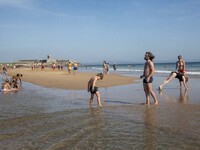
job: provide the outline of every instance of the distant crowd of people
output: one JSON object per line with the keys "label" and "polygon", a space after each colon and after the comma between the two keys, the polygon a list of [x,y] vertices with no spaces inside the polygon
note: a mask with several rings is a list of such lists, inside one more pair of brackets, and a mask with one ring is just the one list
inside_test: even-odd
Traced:
{"label": "distant crowd of people", "polygon": [[[75,75],[78,69],[78,63],[76,61],[72,62],[69,61],[68,64],[65,65],[67,68],[69,74],[71,74],[72,70],[74,75]],[[31,67],[32,71],[37,70],[39,68],[41,68],[41,70],[45,70],[45,64],[43,63],[40,65],[37,64],[39,63],[32,63]],[[52,66],[51,67],[53,71],[57,69],[56,68],[59,70],[63,70],[64,66],[63,63],[61,63],[57,64],[57,67],[56,64],[57,63],[52,63]]]}

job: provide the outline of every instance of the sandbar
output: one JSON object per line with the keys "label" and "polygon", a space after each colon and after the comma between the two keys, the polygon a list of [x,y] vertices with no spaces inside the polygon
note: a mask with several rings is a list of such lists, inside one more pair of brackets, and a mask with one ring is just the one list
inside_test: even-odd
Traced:
{"label": "sandbar", "polygon": [[[69,73],[65,70],[53,70],[49,68],[45,68],[45,70],[39,70],[41,69],[36,70],[32,70],[29,68],[19,68],[15,69],[9,69],[8,71],[8,75],[11,76],[18,74],[23,74],[22,81],[28,82],[37,85],[52,88],[56,88],[70,90],[86,90],[87,88],[87,84],[89,80],[92,76],[96,75],[96,73],[80,72],[78,72],[74,75],[72,72],[69,76]],[[130,77],[117,74],[110,74],[104,76],[103,80],[97,81],[96,87],[97,86],[101,88],[102,87],[109,87],[118,86],[122,85],[133,84],[137,78],[133,77]]]}

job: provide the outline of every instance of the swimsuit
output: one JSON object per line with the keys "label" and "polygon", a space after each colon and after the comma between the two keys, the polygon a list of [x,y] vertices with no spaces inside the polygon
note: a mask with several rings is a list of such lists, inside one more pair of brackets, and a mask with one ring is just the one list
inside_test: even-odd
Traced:
{"label": "swimsuit", "polygon": [[143,79],[143,83],[151,83],[153,82],[153,77],[151,76],[148,82],[145,80],[148,78],[145,78]]}
{"label": "swimsuit", "polygon": [[5,92],[7,90],[5,89],[0,89],[0,92]]}
{"label": "swimsuit", "polygon": [[184,73],[186,71],[182,69],[183,70],[177,70],[181,73]]}
{"label": "swimsuit", "polygon": [[98,91],[98,87],[95,86],[93,91],[92,92],[92,87],[90,87],[90,91],[93,95],[94,94]]}
{"label": "swimsuit", "polygon": [[7,75],[7,71],[5,70],[3,70],[3,74],[6,75]]}
{"label": "swimsuit", "polygon": [[176,74],[175,78],[179,79],[180,82],[183,81],[183,77],[184,75],[180,73],[174,72],[171,73],[176,73]]}

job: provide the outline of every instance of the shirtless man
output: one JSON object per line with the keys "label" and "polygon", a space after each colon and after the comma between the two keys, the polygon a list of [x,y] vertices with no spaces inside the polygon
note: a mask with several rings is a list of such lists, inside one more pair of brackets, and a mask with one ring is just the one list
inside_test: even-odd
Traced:
{"label": "shirtless man", "polygon": [[89,104],[90,104],[90,108],[92,105],[93,99],[94,97],[94,93],[96,95],[98,104],[99,106],[103,106],[101,105],[100,94],[98,90],[98,87],[95,86],[97,80],[102,80],[104,75],[102,73],[98,73],[98,74],[90,79],[88,83],[88,90],[87,91],[91,93],[91,96]]}
{"label": "shirtless man", "polygon": [[177,72],[183,74],[186,78],[186,72],[185,61],[183,60],[181,55],[178,56],[178,61],[176,63],[176,70]]}
{"label": "shirtless man", "polygon": [[142,78],[143,78],[143,85],[146,98],[146,104],[149,105],[150,105],[150,95],[152,96],[154,100],[154,104],[157,105],[158,105],[158,102],[155,94],[152,88],[153,77],[152,77],[154,73],[154,71],[155,71],[153,62],[154,56],[151,52],[146,52],[144,58],[145,62],[146,60],[144,67],[143,75],[139,77]]}

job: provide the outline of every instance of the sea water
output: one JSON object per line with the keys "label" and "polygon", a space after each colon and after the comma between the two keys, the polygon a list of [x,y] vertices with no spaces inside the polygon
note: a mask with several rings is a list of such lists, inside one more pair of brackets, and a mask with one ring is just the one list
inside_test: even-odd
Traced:
{"label": "sea water", "polygon": [[[144,64],[117,64],[117,71],[118,73],[135,74],[143,74]],[[155,67],[155,73],[159,75],[167,75],[169,74],[176,69],[176,64],[174,63],[154,63]],[[200,62],[187,62],[186,65],[186,74],[190,76],[199,76],[200,78]],[[88,67],[91,69],[96,70],[102,71],[102,65],[89,65]],[[110,72],[113,72],[113,68],[111,63],[110,66]]]}

